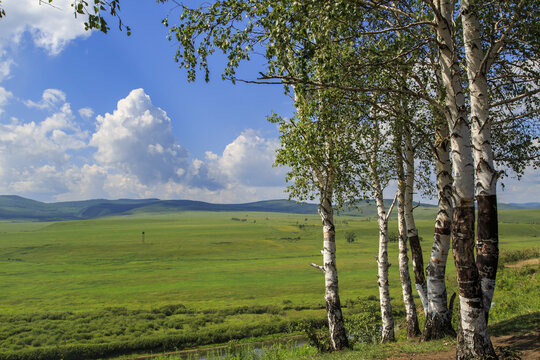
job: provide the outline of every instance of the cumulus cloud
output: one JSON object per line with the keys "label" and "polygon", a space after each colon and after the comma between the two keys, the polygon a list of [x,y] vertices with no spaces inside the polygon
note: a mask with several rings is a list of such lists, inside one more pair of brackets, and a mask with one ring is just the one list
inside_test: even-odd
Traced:
{"label": "cumulus cloud", "polygon": [[26,106],[41,109],[50,109],[54,108],[60,104],[65,103],[66,99],[66,95],[63,91],[56,89],[47,89],[43,91],[41,100],[37,102],[30,100],[23,101]]}
{"label": "cumulus cloud", "polygon": [[65,103],[61,108],[40,122],[33,121],[25,123],[15,120],[8,124],[0,124],[0,188],[3,192],[27,194],[46,194],[51,195],[67,191],[64,170],[71,166],[70,162],[72,153],[87,146],[87,134],[79,129],[74,122],[74,117],[69,104]]}
{"label": "cumulus cloud", "polygon": [[[0,192],[18,194],[44,200],[69,200],[95,198],[133,198],[156,197],[167,199],[190,199],[214,202],[244,202],[270,198],[282,198],[285,169],[273,168],[275,150],[278,145],[277,139],[265,139],[253,130],[246,130],[235,139],[219,155],[208,151],[203,159],[190,158],[186,149],[178,144],[172,133],[172,123],[165,111],[154,105],[143,89],[135,89],[117,103],[117,107],[112,112],[96,116],[96,131],[90,135],[79,128],[65,93],[55,89],[46,89],[41,100],[26,103],[51,114],[42,120],[26,122],[15,118],[8,124],[0,124]],[[78,111],[82,118],[89,118],[94,115],[91,108],[83,108]],[[13,96],[0,87],[0,103]]]}
{"label": "cumulus cloud", "polygon": [[259,186],[263,187],[283,185],[286,169],[273,167],[275,159],[275,152],[279,145],[279,140],[275,138],[267,139],[263,138],[254,130],[248,129],[242,133],[232,142],[226,146],[221,156],[210,152],[206,152],[206,161],[208,164],[209,172],[214,179],[220,179],[228,184],[238,184],[248,186]]}
{"label": "cumulus cloud", "polygon": [[98,148],[94,156],[98,164],[117,169],[121,172],[136,176],[144,185],[173,180],[178,180],[187,166],[187,151],[177,143],[172,134],[171,120],[163,110],[153,105],[149,96],[141,89],[135,89],[125,98],[119,101],[116,109],[112,114],[108,113],[97,117],[98,125],[97,131],[93,134],[90,145]]}

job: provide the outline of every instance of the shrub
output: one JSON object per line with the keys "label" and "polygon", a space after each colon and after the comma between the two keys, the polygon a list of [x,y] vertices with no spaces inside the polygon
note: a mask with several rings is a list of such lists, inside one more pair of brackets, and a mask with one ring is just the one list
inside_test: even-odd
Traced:
{"label": "shrub", "polygon": [[321,352],[329,352],[332,350],[328,328],[328,324],[326,320],[304,320],[298,323],[296,327],[297,331],[303,332],[307,337],[310,345],[317,348]]}
{"label": "shrub", "polygon": [[348,232],[346,235],[346,239],[347,243],[352,243],[354,242],[356,238],[356,234],[353,232]]}
{"label": "shrub", "polygon": [[376,302],[372,301],[362,301],[354,306],[355,313],[348,316],[345,320],[345,325],[352,345],[353,344],[358,342],[363,343],[375,343],[379,342],[380,338],[381,325],[380,308]]}

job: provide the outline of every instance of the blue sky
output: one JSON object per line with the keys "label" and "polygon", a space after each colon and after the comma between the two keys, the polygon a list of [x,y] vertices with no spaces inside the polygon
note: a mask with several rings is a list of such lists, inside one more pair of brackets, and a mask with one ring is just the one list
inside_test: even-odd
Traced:
{"label": "blue sky", "polygon": [[[213,58],[211,64],[212,74],[210,84],[201,79],[188,84],[185,72],[172,60],[177,44],[166,39],[167,30],[160,22],[170,11],[172,5],[158,5],[152,1],[122,1],[122,20],[132,27],[133,33],[129,38],[111,22],[112,31],[108,34],[84,31],[81,19],[75,19],[67,0],[54,0],[55,8],[39,4],[39,0],[3,0],[7,16],[0,23],[0,193],[21,195],[44,201],[57,201],[96,198],[131,198],[194,199],[215,202],[241,202],[285,197],[284,169],[272,167],[274,150],[278,145],[278,130],[265,119],[273,111],[287,117],[294,111],[281,86],[234,84],[220,80],[223,58]],[[540,201],[540,175],[530,171],[521,184],[510,180],[500,197],[503,202]],[[255,59],[241,68],[241,77],[254,79],[263,68],[262,59]]]}

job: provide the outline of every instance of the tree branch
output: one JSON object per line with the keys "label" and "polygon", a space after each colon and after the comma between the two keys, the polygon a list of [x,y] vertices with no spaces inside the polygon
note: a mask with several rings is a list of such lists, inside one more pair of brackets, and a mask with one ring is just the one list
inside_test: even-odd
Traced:
{"label": "tree branch", "polygon": [[308,264],[316,269],[320,270],[321,272],[325,273],[325,271],[324,267],[322,267],[313,263]]}

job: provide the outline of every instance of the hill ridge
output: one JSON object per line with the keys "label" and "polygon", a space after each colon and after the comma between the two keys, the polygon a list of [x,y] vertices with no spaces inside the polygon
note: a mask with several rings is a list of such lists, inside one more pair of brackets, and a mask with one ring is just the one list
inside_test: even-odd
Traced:
{"label": "hill ridge", "polygon": [[[241,211],[274,212],[304,214],[317,214],[317,205],[310,203],[299,203],[291,200],[279,199],[265,200],[234,204],[226,204],[212,203],[195,200],[161,200],[157,198],[139,199],[128,199],[124,198],[115,200],[103,199],[96,199],[47,203],[15,195],[0,195],[0,220],[58,221],[69,220],[83,220],[109,216],[128,215],[138,213],[160,213],[186,211]],[[373,200],[360,200],[353,206],[347,207],[337,212],[344,215],[363,216],[367,217],[376,216],[376,209]],[[499,209],[521,209],[540,208],[540,203],[529,203],[525,204],[500,204]],[[436,209],[436,205],[420,204],[415,213],[421,212],[432,212]],[[388,199],[384,201],[389,206],[392,200]]]}

